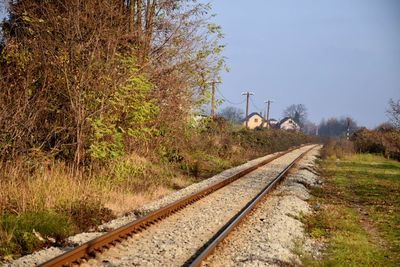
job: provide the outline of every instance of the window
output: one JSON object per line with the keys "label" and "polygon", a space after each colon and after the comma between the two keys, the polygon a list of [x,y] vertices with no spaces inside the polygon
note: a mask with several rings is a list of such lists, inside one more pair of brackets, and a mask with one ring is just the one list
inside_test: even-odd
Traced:
{"label": "window", "polygon": [[257,123],[258,122],[258,118],[255,118],[254,121],[255,122]]}

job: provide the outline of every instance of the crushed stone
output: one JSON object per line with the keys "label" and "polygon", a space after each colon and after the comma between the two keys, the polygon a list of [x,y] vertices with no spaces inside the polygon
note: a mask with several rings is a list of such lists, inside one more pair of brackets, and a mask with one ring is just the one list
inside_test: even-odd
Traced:
{"label": "crushed stone", "polygon": [[295,252],[299,245],[303,251],[313,251],[316,247],[313,241],[306,236],[300,216],[311,213],[312,209],[307,201],[310,197],[309,188],[315,186],[320,186],[318,175],[313,165],[319,153],[320,147],[318,147],[305,156],[299,163],[296,171],[292,171],[279,188],[273,192],[270,196],[253,211],[252,214],[219,245],[214,252],[203,264],[203,266],[295,266],[301,265],[299,257]]}
{"label": "crushed stone", "polygon": [[188,196],[193,193],[201,190],[209,186],[214,183],[222,181],[239,172],[245,169],[253,166],[261,162],[274,156],[280,152],[270,154],[250,161],[241,165],[232,168],[224,171],[212,177],[200,182],[191,185],[178,191],[171,193],[160,199],[149,203],[134,211],[133,211],[125,216],[118,218],[97,227],[98,231],[106,231],[113,230],[137,219],[140,217],[165,206],[184,197]]}
{"label": "crushed stone", "polygon": [[89,233],[81,233],[67,238],[66,241],[68,245],[73,246],[78,246],[83,244],[100,236],[104,234],[104,232],[91,232]]}
{"label": "crushed stone", "polygon": [[44,262],[62,254],[72,249],[72,247],[56,248],[58,247],[51,247],[33,253],[25,256],[13,261],[12,263],[6,263],[2,266],[7,267],[21,267],[32,266],[36,266]]}
{"label": "crushed stone", "polygon": [[115,266],[181,266],[185,264],[188,259],[224,225],[252,199],[260,190],[301,153],[307,150],[309,147],[303,147],[285,155],[258,169],[248,174],[223,188],[218,190],[206,197],[178,212],[173,214],[162,221],[158,223],[156,227],[150,227],[144,231],[133,235],[132,238],[125,240],[82,265],[83,266],[101,266],[105,263]]}

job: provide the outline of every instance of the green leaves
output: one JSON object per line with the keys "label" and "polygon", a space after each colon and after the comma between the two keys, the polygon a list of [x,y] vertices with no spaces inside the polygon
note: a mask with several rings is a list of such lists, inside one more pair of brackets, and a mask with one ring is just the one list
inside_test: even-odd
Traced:
{"label": "green leaves", "polygon": [[98,159],[112,159],[110,160],[116,159],[124,155],[124,150],[122,141],[123,139],[123,133],[117,129],[116,124],[109,124],[105,122],[103,118],[99,118],[90,122],[93,129],[94,135],[93,141],[90,147],[89,151],[92,157]]}
{"label": "green leaves", "polygon": [[129,69],[129,77],[124,85],[120,86],[103,104],[106,108],[104,112],[96,119],[88,119],[93,131],[93,136],[89,151],[92,158],[107,160],[105,159],[113,160],[117,159],[125,154],[126,150],[124,143],[125,140],[136,141],[140,140],[144,141],[150,138],[155,130],[152,123],[158,115],[159,109],[154,102],[149,97],[149,93],[153,85],[143,75],[138,72],[133,58],[122,59],[123,64]]}

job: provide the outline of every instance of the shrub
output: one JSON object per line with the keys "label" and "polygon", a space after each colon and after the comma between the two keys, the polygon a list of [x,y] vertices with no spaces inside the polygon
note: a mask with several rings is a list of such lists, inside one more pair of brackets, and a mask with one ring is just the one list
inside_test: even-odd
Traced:
{"label": "shrub", "polygon": [[355,132],[352,136],[352,140],[358,152],[365,153],[377,153],[384,154],[385,150],[385,148],[382,143],[381,136],[378,132],[374,131],[371,131],[365,128],[364,128]]}
{"label": "shrub", "polygon": [[202,151],[200,151],[188,156],[186,160],[180,164],[181,168],[188,173],[196,177],[206,178],[211,176],[224,170],[232,166],[230,160],[221,158],[217,155],[211,155],[206,153]]}
{"label": "shrub", "polygon": [[348,156],[354,153],[354,146],[352,142],[345,139],[336,139],[338,140],[333,139],[333,140],[328,140],[321,152],[321,157],[325,159],[331,157],[338,158],[342,158],[346,156]]}
{"label": "shrub", "polygon": [[10,253],[31,253],[36,249],[50,242],[48,238],[50,237],[58,241],[70,235],[74,232],[74,228],[66,216],[50,211],[43,211],[39,212],[34,212],[24,213],[20,215],[10,214],[6,214],[1,217],[0,224],[0,231],[3,237],[0,241],[1,245],[0,254],[3,256]]}
{"label": "shrub", "polygon": [[380,127],[376,130],[369,130],[365,128],[359,130],[354,133],[351,138],[357,151],[363,153],[370,153],[381,154],[387,157],[395,159],[400,160],[400,130],[392,128],[392,129],[385,127]]}
{"label": "shrub", "polygon": [[87,231],[93,227],[111,220],[115,218],[110,209],[103,207],[103,203],[96,201],[88,199],[81,199],[83,200],[78,200],[71,203],[66,203],[58,207],[58,211],[67,217],[71,220],[76,228],[80,231]]}

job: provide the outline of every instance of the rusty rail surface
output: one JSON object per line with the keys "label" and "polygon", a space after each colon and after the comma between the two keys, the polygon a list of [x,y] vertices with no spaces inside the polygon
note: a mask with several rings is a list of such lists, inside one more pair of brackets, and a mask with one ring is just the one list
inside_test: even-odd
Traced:
{"label": "rusty rail surface", "polygon": [[242,222],[259,203],[261,203],[264,198],[277,184],[283,180],[293,166],[311,150],[316,147],[314,146],[304,152],[293,161],[270,182],[250,201],[246,205],[246,206],[233,217],[202,247],[183,265],[185,266],[194,267],[201,266],[201,264],[207,257],[211,255],[219,243],[223,241],[235,228],[237,226]]}
{"label": "rusty rail surface", "polygon": [[120,227],[101,236],[85,243],[40,265],[41,267],[58,266],[70,266],[73,264],[78,264],[83,259],[88,259],[94,257],[96,253],[100,253],[104,250],[139,232],[143,231],[148,227],[193,203],[204,197],[229,184],[264,165],[290,152],[300,147],[295,147],[277,154],[253,166],[243,170],[219,182],[217,182],[201,190],[174,202],[166,206],[152,212],[132,222]]}

